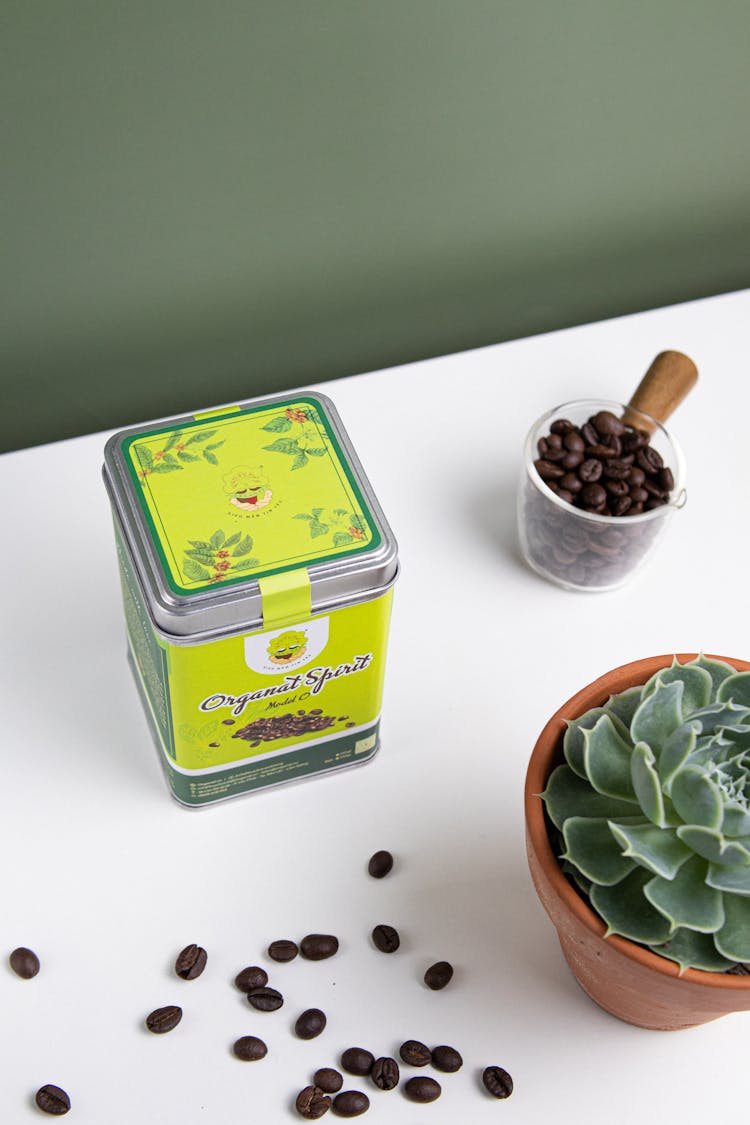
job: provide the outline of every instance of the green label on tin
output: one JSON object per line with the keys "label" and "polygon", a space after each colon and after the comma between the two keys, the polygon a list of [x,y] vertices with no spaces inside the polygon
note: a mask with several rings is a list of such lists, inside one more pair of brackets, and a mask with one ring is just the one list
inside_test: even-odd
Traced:
{"label": "green label on tin", "polygon": [[180,426],[133,436],[123,441],[123,452],[168,585],[177,593],[188,594],[304,567],[321,560],[357,554],[375,548],[381,539],[346,459],[320,403],[313,398],[299,397],[276,404],[200,415]]}

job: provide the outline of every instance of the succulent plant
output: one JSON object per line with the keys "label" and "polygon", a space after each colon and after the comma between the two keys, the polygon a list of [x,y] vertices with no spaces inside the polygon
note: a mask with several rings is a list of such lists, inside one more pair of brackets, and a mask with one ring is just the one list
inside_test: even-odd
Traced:
{"label": "succulent plant", "polygon": [[607,934],[620,934],[685,967],[721,972],[750,959],[750,672],[739,673],[726,663],[701,656],[690,662],[661,669],[643,685],[628,689],[569,723],[564,738],[565,762],[551,773],[543,795],[548,815],[563,838],[561,863],[607,926]]}

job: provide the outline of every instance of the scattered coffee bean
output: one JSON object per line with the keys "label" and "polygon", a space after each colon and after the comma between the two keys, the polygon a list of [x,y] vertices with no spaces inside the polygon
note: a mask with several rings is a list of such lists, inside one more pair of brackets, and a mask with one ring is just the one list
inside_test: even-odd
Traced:
{"label": "scattered coffee bean", "polygon": [[235,979],[235,985],[241,992],[248,993],[256,989],[261,988],[267,984],[268,980],[268,974],[262,967],[250,966],[238,973]]}
{"label": "scattered coffee bean", "polygon": [[283,1005],[283,996],[279,991],[269,986],[258,987],[247,992],[247,998],[250,1005],[258,1011],[269,1012],[277,1010]]}
{"label": "scattered coffee bean", "polygon": [[249,1035],[237,1039],[233,1046],[233,1052],[236,1057],[243,1061],[254,1061],[259,1060],[265,1057],[267,1053],[267,1046],[263,1040],[255,1036]]}
{"label": "scattered coffee bean", "polygon": [[244,740],[254,745],[283,738],[295,738],[310,732],[326,730],[336,722],[335,716],[323,715],[320,709],[314,709],[308,714],[298,714],[288,713],[276,716],[259,718],[233,733],[232,738]]}
{"label": "scattered coffee bean", "polygon": [[317,1087],[312,1085],[304,1088],[298,1095],[295,1102],[296,1111],[304,1118],[310,1120],[316,1120],[323,1116],[330,1108],[332,1103],[330,1097]]}
{"label": "scattered coffee bean", "polygon": [[317,961],[331,957],[338,951],[339,945],[338,939],[334,935],[311,934],[304,937],[300,943],[300,952],[305,959]]}
{"label": "scattered coffee bean", "polygon": [[393,1057],[382,1057],[375,1060],[372,1067],[371,1074],[371,1079],[375,1086],[384,1091],[389,1091],[395,1088],[398,1084],[400,1077],[399,1065]]}
{"label": "scattered coffee bean", "polygon": [[304,1011],[297,1019],[295,1025],[295,1033],[300,1039],[307,1040],[317,1037],[325,1028],[327,1020],[325,1014],[319,1009],[313,1008]]}
{"label": "scattered coffee bean", "polygon": [[313,1077],[314,1083],[319,1089],[328,1094],[336,1093],[343,1087],[343,1077],[335,1068],[325,1067],[316,1071]]}
{"label": "scattered coffee bean", "polygon": [[434,1101],[439,1098],[442,1091],[439,1083],[435,1080],[427,1076],[415,1076],[407,1080],[404,1086],[404,1091],[406,1095],[410,1100],[421,1103],[428,1103]]}
{"label": "scattered coffee bean", "polygon": [[358,1076],[365,1076],[370,1074],[375,1060],[373,1054],[369,1051],[360,1047],[352,1047],[345,1050],[341,1055],[340,1062],[343,1069],[349,1073]]}
{"label": "scattered coffee bean", "polygon": [[281,963],[285,963],[289,962],[295,958],[300,950],[294,941],[284,939],[272,941],[268,948],[268,956],[273,960]]}
{"label": "scattered coffee bean", "polygon": [[380,924],[375,926],[372,932],[372,939],[374,944],[379,951],[386,953],[391,953],[397,951],[400,945],[400,938],[396,929],[390,925],[384,924]]}
{"label": "scattered coffee bean", "polygon": [[71,1107],[71,1102],[67,1093],[57,1085],[46,1084],[36,1092],[35,1101],[38,1108],[45,1113],[58,1116],[67,1114]]}
{"label": "scattered coffee bean", "polygon": [[163,1034],[171,1031],[180,1023],[183,1013],[181,1007],[174,1005],[168,1005],[153,1011],[148,1015],[145,1022],[148,1030],[155,1034]]}
{"label": "scattered coffee bean", "polygon": [[184,980],[192,980],[200,976],[204,970],[207,962],[207,951],[194,943],[184,948],[178,956],[175,963],[175,973]]}
{"label": "scattered coffee bean", "polygon": [[500,1099],[504,1099],[510,1096],[513,1091],[513,1082],[511,1077],[507,1071],[503,1068],[498,1066],[489,1066],[483,1070],[482,1078],[483,1084],[488,1092],[494,1097]]}
{"label": "scattered coffee bean", "polygon": [[428,1065],[431,1061],[431,1051],[426,1045],[418,1041],[412,1040],[407,1040],[400,1046],[399,1053],[403,1062],[410,1066],[422,1067]]}
{"label": "scattered coffee bean", "polygon": [[354,1090],[349,1090],[338,1093],[333,1100],[333,1112],[339,1116],[349,1118],[358,1116],[364,1113],[369,1107],[370,1103],[367,1095],[360,1091]]}
{"label": "scattered coffee bean", "polygon": [[236,725],[236,720],[232,719],[224,719],[226,720],[222,720],[222,725],[228,725],[226,726]]}
{"label": "scattered coffee bean", "polygon": [[441,961],[434,964],[427,969],[424,975],[425,984],[432,990],[441,990],[449,983],[452,978],[454,970],[451,964],[446,961]]}
{"label": "scattered coffee bean", "polygon": [[389,874],[393,867],[394,860],[392,854],[386,850],[380,850],[373,854],[368,863],[368,873],[374,878],[380,879]]}
{"label": "scattered coffee bean", "polygon": [[463,1063],[462,1055],[455,1049],[446,1045],[440,1045],[432,1049],[432,1064],[434,1068],[442,1072],[449,1073],[455,1073],[462,1067]]}
{"label": "scattered coffee bean", "polygon": [[26,980],[31,979],[37,975],[40,969],[40,964],[39,959],[33,951],[24,947],[19,947],[11,952],[9,956],[9,963],[11,968],[16,975]]}

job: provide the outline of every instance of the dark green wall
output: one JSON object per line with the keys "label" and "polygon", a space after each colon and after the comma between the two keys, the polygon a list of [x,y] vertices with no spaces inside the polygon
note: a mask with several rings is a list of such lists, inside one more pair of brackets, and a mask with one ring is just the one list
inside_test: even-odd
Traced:
{"label": "dark green wall", "polygon": [[0,260],[1,448],[11,448],[730,289],[750,284],[749,0],[512,0],[372,0],[269,0],[5,0],[0,10],[0,87],[3,109],[4,246]]}

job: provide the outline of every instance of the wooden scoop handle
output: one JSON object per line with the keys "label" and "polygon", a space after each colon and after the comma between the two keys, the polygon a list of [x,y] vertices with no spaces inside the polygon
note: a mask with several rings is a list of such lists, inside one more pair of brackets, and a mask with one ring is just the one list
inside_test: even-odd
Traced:
{"label": "wooden scoop handle", "polygon": [[[696,383],[698,376],[697,367],[690,357],[678,351],[669,350],[659,353],[654,359],[630,400],[629,407],[647,414],[662,423],[666,421]],[[642,419],[626,410],[623,419],[627,424],[637,427],[649,428]]]}

